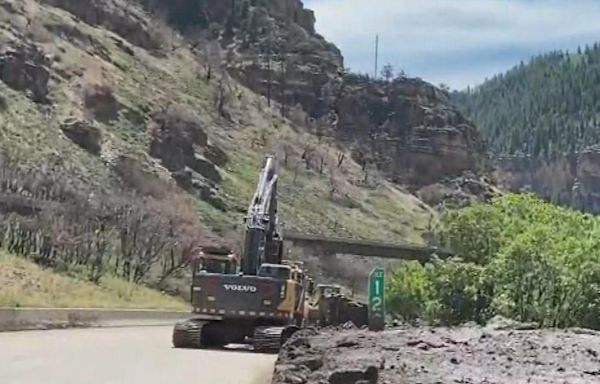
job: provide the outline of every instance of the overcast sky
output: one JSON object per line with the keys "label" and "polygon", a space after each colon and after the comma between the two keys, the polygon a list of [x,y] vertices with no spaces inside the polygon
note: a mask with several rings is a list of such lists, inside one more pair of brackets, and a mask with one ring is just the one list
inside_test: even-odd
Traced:
{"label": "overcast sky", "polygon": [[444,82],[454,88],[460,89],[480,83],[497,72],[504,71],[533,55],[554,49],[575,50],[578,46],[600,41],[600,0],[304,0],[305,5],[315,11],[317,19],[317,31],[340,47],[346,60],[346,66],[356,71],[373,73],[375,34],[380,34],[380,63],[390,62],[394,67],[404,69],[410,76],[417,76],[437,84]]}

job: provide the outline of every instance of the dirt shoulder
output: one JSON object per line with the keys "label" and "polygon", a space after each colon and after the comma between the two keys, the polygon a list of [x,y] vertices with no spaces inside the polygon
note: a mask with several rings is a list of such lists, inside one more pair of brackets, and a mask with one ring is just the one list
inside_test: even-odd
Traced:
{"label": "dirt shoulder", "polygon": [[474,326],[450,329],[446,328],[401,328],[380,333],[374,333],[362,330],[326,330],[319,333],[304,332],[297,335],[283,348],[277,363],[273,383],[317,384],[394,383],[412,384],[455,383],[473,384],[478,383],[600,383],[600,333],[583,330],[560,331],[556,330],[501,330]]}

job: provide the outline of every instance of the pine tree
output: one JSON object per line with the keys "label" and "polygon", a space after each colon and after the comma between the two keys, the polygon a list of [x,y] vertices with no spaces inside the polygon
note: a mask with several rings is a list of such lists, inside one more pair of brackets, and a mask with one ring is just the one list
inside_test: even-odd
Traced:
{"label": "pine tree", "polygon": [[600,44],[596,43],[591,46],[579,47],[576,54],[558,51],[534,57],[527,63],[522,62],[508,72],[495,76],[477,87],[453,93],[452,97],[461,110],[479,125],[495,153],[512,154],[522,152],[535,155],[548,155],[578,151],[597,142],[600,132],[597,119],[600,108]]}

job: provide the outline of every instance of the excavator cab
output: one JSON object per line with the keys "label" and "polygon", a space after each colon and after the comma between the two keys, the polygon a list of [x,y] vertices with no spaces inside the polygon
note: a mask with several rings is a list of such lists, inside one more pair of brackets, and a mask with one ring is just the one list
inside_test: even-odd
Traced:
{"label": "excavator cab", "polygon": [[276,279],[286,281],[291,279],[292,271],[290,267],[286,265],[278,264],[263,264],[260,268],[258,274],[259,277],[267,277]]}
{"label": "excavator cab", "polygon": [[217,252],[206,252],[202,251],[194,260],[193,265],[193,275],[195,276],[200,273],[232,274],[237,273],[238,267],[237,256],[231,252],[215,253]]}

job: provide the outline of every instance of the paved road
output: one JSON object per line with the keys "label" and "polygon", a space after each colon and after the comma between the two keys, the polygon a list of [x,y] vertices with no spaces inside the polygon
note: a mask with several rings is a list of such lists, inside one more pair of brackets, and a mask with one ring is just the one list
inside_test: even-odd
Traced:
{"label": "paved road", "polygon": [[0,333],[0,383],[5,384],[188,384],[266,384],[270,382],[275,356],[233,351],[175,350],[170,347],[171,327],[147,327],[143,328],[86,329],[33,332]]}

